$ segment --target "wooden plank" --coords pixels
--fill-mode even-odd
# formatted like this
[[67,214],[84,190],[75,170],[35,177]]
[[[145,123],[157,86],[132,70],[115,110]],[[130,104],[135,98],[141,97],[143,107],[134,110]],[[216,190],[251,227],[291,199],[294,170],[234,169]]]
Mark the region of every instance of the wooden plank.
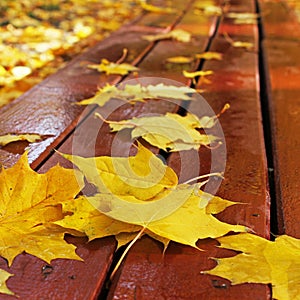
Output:
[[[173,41],[165,41],[159,42],[156,46],[145,58],[139,66],[140,70],[139,73],[141,78],[133,82],[143,82],[143,77],[146,76],[173,78],[172,79],[182,83],[187,83],[190,81],[182,76],[182,69],[175,70],[169,67],[165,62],[166,57],[178,55],[188,55],[197,51],[204,51],[208,41],[208,36],[197,36],[190,43],[184,44]],[[60,146],[59,151],[79,154],[83,156],[107,155],[111,155],[112,143],[115,143],[115,135],[111,134],[109,128],[104,124],[101,128],[101,123],[91,115],[76,129],[75,134],[71,136]],[[103,107],[96,110],[104,116],[109,116],[109,119],[118,120],[151,113],[164,113],[168,111],[176,111],[179,107],[170,101],[151,101],[144,103],[139,103],[134,106],[128,104],[124,104],[119,108],[115,108],[121,103],[112,101]],[[121,155],[126,155],[128,150],[133,142],[129,139],[118,141],[117,147]],[[43,172],[58,161],[65,165],[67,161],[64,161],[55,153],[43,166],[39,171]],[[216,18],[206,18],[207,22],[214,26]],[[193,62],[188,68],[192,71],[196,66]],[[114,239],[111,237],[111,243],[115,245]],[[102,272],[106,272],[106,268],[98,274],[101,276]],[[108,267],[112,261],[107,261]],[[74,142],[75,139],[79,139],[78,142]],[[136,274],[139,278],[142,274]],[[79,146],[74,147],[74,143]],[[98,142],[95,144],[95,139]],[[150,83],[150,79],[147,81]]]
[[[125,26],[91,49],[76,58],[64,68],[55,74],[49,77],[41,83],[8,105],[0,109],[0,134],[15,133],[37,133],[45,137],[41,142],[30,144],[29,161],[34,162],[32,166],[35,168],[41,163],[53,148],[61,142],[64,137],[70,133],[76,124],[83,110],[80,106],[72,105],[77,101],[92,96],[98,88],[108,83],[115,84],[121,80],[120,76],[111,75],[108,77],[104,75],[100,75],[97,71],[88,69],[85,67],[87,63],[99,63],[103,57],[115,62],[122,56],[122,52],[124,48],[130,49],[126,62],[135,64],[149,51],[154,44],[142,39],[142,35],[152,34],[160,30],[159,26],[155,26],[155,21],[152,24],[154,28],[141,26],[139,22],[143,23],[143,18],[136,20],[134,25],[132,24]],[[28,144],[21,142],[17,142],[12,145],[1,148],[1,163],[5,166],[10,166],[14,164],[19,157],[19,153],[23,153],[25,148]],[[170,28],[176,23],[179,16],[172,14],[165,20]],[[152,13],[147,13],[144,17],[154,14]]]
[[[231,47],[222,35],[229,29],[233,39],[244,39],[257,45],[257,26],[244,26],[231,24],[226,18],[219,29],[219,35],[213,42],[210,50],[224,53],[223,61],[212,61],[205,63],[205,69],[214,71],[211,84],[202,86],[206,91],[203,96],[217,113],[227,101],[231,103],[231,109],[221,117],[221,123],[223,127],[228,155],[224,180],[217,194],[231,200],[240,201],[248,204],[229,208],[217,217],[221,220],[234,224],[244,224],[250,227],[258,234],[265,237],[269,237],[269,201],[267,185],[267,172],[260,112],[260,106],[258,84],[258,57],[256,51],[248,51]],[[108,299],[119,299],[123,297],[131,299],[270,299],[270,292],[267,286],[256,284],[245,284],[237,286],[230,286],[229,282],[217,277],[200,275],[200,271],[212,268],[214,264],[208,257],[231,256],[232,252],[219,250],[214,247],[216,243],[210,240],[202,240],[196,245],[209,251],[201,252],[194,249],[173,243],[162,256],[162,245],[149,238],[142,238],[131,250],[113,282]],[[210,150],[200,149],[199,153],[201,160],[201,173],[210,168],[204,161],[209,161]],[[171,154],[169,163],[179,175],[181,167],[179,154]],[[247,1],[251,5],[245,7],[243,0],[243,8],[237,6],[241,1],[235,1],[236,7],[243,11],[248,12],[254,9],[254,2]],[[187,178],[195,176],[192,169],[197,167],[192,159],[184,169],[190,170],[190,174],[186,174]],[[193,111],[193,103],[188,109]]]
[[[125,27],[74,60],[69,65],[52,76],[0,111],[1,126],[0,130],[1,134],[12,132],[34,132],[53,136],[40,143],[30,145],[30,161],[35,161],[32,165],[36,167],[48,156],[51,149],[66,138],[69,133],[76,125],[82,114],[87,115],[94,108],[88,108],[86,112],[84,107],[73,106],[74,102],[93,95],[98,86],[102,86],[106,83],[113,83],[120,80],[120,76],[103,76],[93,70],[87,70],[83,66],[87,61],[95,63],[104,58],[115,61],[121,56],[123,47],[130,49],[127,61],[137,63],[154,44],[141,39],[141,35],[152,33],[152,29],[139,28],[131,26]],[[25,254],[18,256],[10,270],[16,275],[8,280],[8,286],[17,293],[20,299],[96,299],[105,281],[107,271],[111,263],[116,244],[113,238],[97,240],[87,244],[85,240],[77,238],[71,238],[67,240],[78,246],[78,253],[86,262],[67,260],[56,260],[43,271],[45,263],[35,257]],[[0,149],[1,164],[7,166],[12,165],[24,150],[26,143],[16,143]],[[45,171],[58,161],[50,160],[40,171]],[[1,266],[7,269],[5,260],[1,260]],[[131,106],[129,104],[126,110],[130,110]]]
[[106,273],[108,267],[107,262],[111,261],[113,250],[115,246],[112,240],[107,238],[97,240],[87,243],[87,239],[68,237],[68,242],[74,243],[77,247],[76,253],[85,261],[81,262],[75,260],[59,259],[53,260],[50,265],[39,259],[28,254],[22,254],[17,256],[9,270],[7,267],[7,262],[1,258],[0,263],[0,267],[14,274],[7,282],[7,286],[17,294],[18,298],[2,294],[0,295],[1,300],[24,299],[56,299],[67,300],[72,299],[76,300],[87,299],[96,299],[101,289]]
[[276,3],[267,3],[261,2],[261,7],[265,32],[264,48],[266,52],[267,65],[269,73],[269,89],[270,101],[269,106],[271,117],[271,124],[273,143],[274,167],[277,209],[278,233],[283,234],[284,233],[300,239],[300,210],[298,201],[300,193],[299,194],[298,174],[300,171],[300,162],[298,158],[300,153],[300,146],[299,142],[300,138],[299,128],[300,124],[299,112],[300,102],[300,89],[299,85],[300,75],[300,62],[299,55],[300,31],[298,30],[300,23],[296,17],[295,12],[289,7],[285,1],[279,1]]

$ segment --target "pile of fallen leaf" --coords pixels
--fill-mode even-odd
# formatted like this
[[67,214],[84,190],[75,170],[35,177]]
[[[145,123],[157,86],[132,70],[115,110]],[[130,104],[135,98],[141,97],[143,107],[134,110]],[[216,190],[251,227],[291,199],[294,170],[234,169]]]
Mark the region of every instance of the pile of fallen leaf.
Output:
[[61,0],[43,1],[37,0],[23,1],[1,0],[0,13],[0,106],[4,105],[17,97],[52,73],[63,66],[65,62],[107,36],[110,32],[114,31],[130,19],[132,19],[140,13],[141,7],[134,1],[123,0],[119,1],[110,0],[104,1],[84,0]]

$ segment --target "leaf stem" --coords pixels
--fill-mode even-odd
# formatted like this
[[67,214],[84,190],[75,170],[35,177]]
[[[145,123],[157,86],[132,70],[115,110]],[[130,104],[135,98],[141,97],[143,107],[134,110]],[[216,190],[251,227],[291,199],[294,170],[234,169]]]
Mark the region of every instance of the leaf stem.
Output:
[[216,172],[217,173],[213,173],[201,175],[190,179],[182,183],[183,184],[187,184],[194,181],[208,177],[218,176],[219,177],[224,178],[222,173]]
[[123,52],[121,57],[116,61],[116,64],[121,64],[126,58],[128,53],[128,49],[127,48],[123,48]]
[[100,114],[96,112],[94,115],[96,117],[100,119],[105,123],[110,124],[123,125],[127,125],[135,127],[137,127],[137,125],[133,123],[118,121],[110,121],[106,119]]
[[126,248],[122,255],[118,261],[112,272],[110,276],[110,280],[111,282],[116,273],[124,259],[131,248],[135,243],[142,235],[145,232],[146,228],[147,227],[143,227],[136,236],[129,244]]

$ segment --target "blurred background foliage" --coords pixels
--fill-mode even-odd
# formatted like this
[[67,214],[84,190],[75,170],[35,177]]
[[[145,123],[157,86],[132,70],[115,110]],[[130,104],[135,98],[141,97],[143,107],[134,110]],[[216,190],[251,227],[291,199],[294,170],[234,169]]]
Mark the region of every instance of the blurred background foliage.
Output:
[[73,57],[104,38],[111,32],[117,30],[120,26],[136,17],[142,10],[140,4],[135,0],[35,0],[1,0],[0,9],[0,106],[5,105],[48,76],[62,67]]

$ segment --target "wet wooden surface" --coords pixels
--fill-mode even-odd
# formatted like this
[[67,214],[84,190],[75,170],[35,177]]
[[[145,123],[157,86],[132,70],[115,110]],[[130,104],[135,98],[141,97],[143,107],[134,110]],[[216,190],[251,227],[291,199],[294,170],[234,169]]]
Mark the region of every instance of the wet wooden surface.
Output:
[[[224,144],[216,150],[218,154],[213,157],[210,149],[202,148],[198,151],[187,151],[183,156],[174,153],[168,156],[168,163],[180,176],[181,181],[222,168],[226,159],[225,178],[217,192],[219,196],[246,204],[229,208],[217,217],[229,223],[247,225],[258,235],[268,238],[270,234],[270,202],[267,177],[267,164],[262,122],[259,87],[258,26],[254,24],[235,24],[231,18],[195,14],[196,8],[202,1],[174,1],[174,7],[179,7],[179,12],[168,15],[146,14],[134,23],[120,30],[79,57],[74,59],[70,64],[0,111],[0,134],[13,133],[38,133],[46,136],[42,142],[30,144],[30,160],[34,168],[40,172],[45,172],[59,161],[64,166],[69,166],[66,161],[51,151],[54,147],[62,152],[86,156],[111,155],[123,156],[129,153],[132,142],[126,134],[117,137],[110,133],[107,125],[94,118],[95,110],[110,120],[119,120],[153,113],[180,112],[182,104],[189,111],[200,113],[197,104],[188,105],[161,100],[132,105],[114,101],[102,108],[76,106],[75,102],[93,95],[98,87],[119,82],[141,83],[158,83],[157,79],[143,77],[159,77],[189,86],[192,82],[182,75],[182,70],[211,70],[215,73],[208,77],[212,83],[197,82],[196,87],[204,90],[203,96],[212,110],[204,108],[208,114],[218,113],[226,102],[232,106],[220,119],[224,134]],[[190,247],[172,243],[163,257],[161,244],[144,236],[130,251],[108,289],[106,283],[108,271],[115,258],[116,243],[113,237],[96,240],[88,244],[84,239],[68,237],[68,241],[78,245],[78,254],[86,261],[82,262],[60,259],[54,260],[49,267],[42,261],[28,254],[19,255],[10,269],[16,275],[8,280],[8,286],[18,294],[20,299],[110,299],[270,299],[270,290],[266,285],[250,284],[231,286],[228,281],[213,276],[203,275],[199,272],[212,268],[215,263],[209,257],[227,256],[234,255],[231,251],[217,249],[215,240],[200,240],[197,246],[208,251],[200,252]],[[291,80],[291,76],[297,77],[297,58],[283,53],[294,53],[299,40],[295,33],[286,40],[282,31],[278,32],[282,40],[277,38],[275,24],[266,15],[266,39],[264,44],[268,51],[268,60],[270,67],[270,83],[272,87],[272,111],[275,141],[276,178],[279,188],[277,205],[283,204],[283,217],[285,232],[297,236],[299,222],[291,221],[297,212],[297,164],[293,166],[299,145],[296,129],[298,125],[297,80]],[[130,51],[126,60],[140,67],[138,79],[133,74],[127,77],[99,75],[96,71],[85,68],[86,62],[100,62],[102,57],[117,62],[125,46]],[[181,28],[194,33],[191,42],[185,44],[169,40],[151,43],[141,39],[142,35],[164,32],[172,28]],[[166,62],[167,57],[182,55],[190,56],[205,51],[217,51],[223,54],[223,61],[197,61],[184,65],[173,65]],[[15,143],[0,149],[0,164],[12,166],[28,144]],[[255,0],[231,0],[229,8],[230,12],[256,12]],[[228,34],[232,40],[253,43],[253,49],[235,48],[224,35]],[[219,180],[211,183],[211,189],[217,189]],[[0,295],[0,299],[15,299],[10,296]],[[6,261],[0,260],[0,267],[6,268]],[[276,60],[276,54],[284,55],[280,61]],[[210,1],[220,6],[223,1]],[[282,71],[284,80],[277,79]],[[286,106],[285,98],[291,99]],[[194,159],[199,162],[196,167]]]
[[285,233],[300,239],[300,227],[299,184],[298,175],[300,171],[300,135],[299,131],[300,125],[300,60],[299,56],[300,36],[300,22],[291,6],[284,1],[271,2],[269,3],[262,1],[261,6],[265,30],[263,43],[266,53],[266,63],[269,70],[270,104],[273,144],[273,150],[277,207],[278,232],[282,234]]
[[[267,186],[267,172],[260,112],[260,102],[258,90],[258,58],[257,51],[258,35],[256,26],[245,25],[245,32],[242,25],[233,25],[227,18],[221,22],[217,35],[213,40],[209,50],[221,52],[224,56],[222,61],[212,61],[204,63],[204,70],[212,70],[216,73],[208,78],[213,82],[199,87],[205,89],[204,98],[217,113],[227,101],[231,104],[231,109],[221,117],[221,124],[223,128],[226,142],[227,156],[225,179],[217,194],[223,197],[249,204],[242,207],[238,206],[228,209],[217,217],[222,220],[234,224],[244,224],[250,227],[258,234],[264,237],[269,237],[269,196]],[[145,238],[132,248],[111,288],[108,299],[267,299],[271,296],[268,287],[261,285],[250,285],[230,286],[228,281],[216,277],[201,275],[199,271],[211,268],[215,265],[209,258],[230,255],[229,251],[216,250],[212,241],[208,240],[199,242],[199,247],[204,248],[208,252],[200,252],[190,248],[173,243],[162,257],[162,247],[149,238]],[[253,50],[237,49],[231,46],[223,37],[225,31],[230,32],[231,37],[236,40],[253,42],[255,46]],[[202,163],[200,170],[201,174],[209,172],[211,165],[207,166],[205,162],[209,161],[210,151],[201,148],[199,154]],[[181,154],[172,154],[169,158],[169,164],[179,173],[182,167],[180,163]],[[187,170],[186,179],[196,176],[192,167],[194,154],[190,153],[190,164],[183,167]],[[250,0],[248,5],[243,4],[242,12],[254,11],[254,5]],[[188,109],[193,112],[198,110],[193,103]]]

